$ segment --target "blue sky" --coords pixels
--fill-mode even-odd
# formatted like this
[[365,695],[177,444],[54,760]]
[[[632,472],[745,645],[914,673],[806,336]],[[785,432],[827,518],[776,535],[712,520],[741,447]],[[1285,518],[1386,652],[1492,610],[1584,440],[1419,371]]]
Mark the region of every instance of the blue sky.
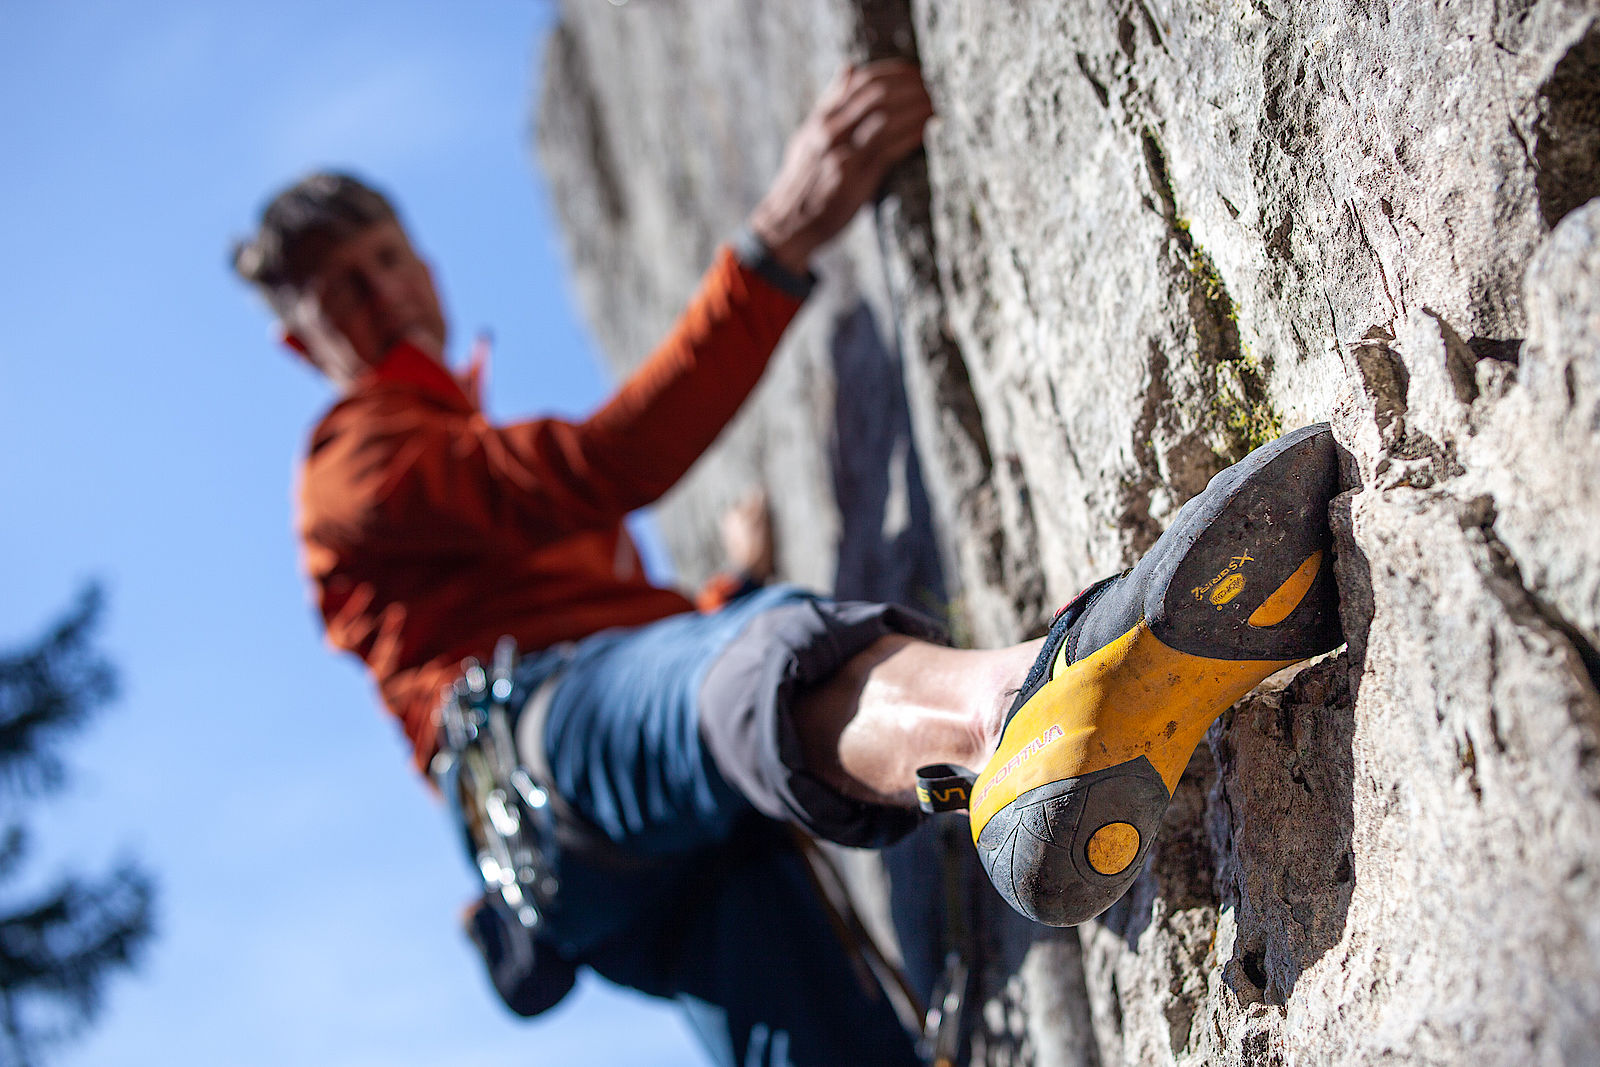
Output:
[[264,312],[226,270],[226,251],[271,191],[318,165],[364,171],[395,194],[440,277],[461,352],[483,326],[497,337],[489,407],[499,415],[585,411],[606,388],[571,304],[528,137],[540,39],[553,14],[548,3],[241,3],[0,0],[0,135],[8,160],[0,172],[0,445],[1,555],[0,646],[23,641],[64,608],[85,577],[102,577],[111,596],[104,643],[122,672],[123,696],[74,744],[75,787],[40,813],[35,879],[135,853],[161,880],[160,933],[141,972],[114,984],[101,1025],[57,1056],[58,1064],[429,1065],[538,1062],[677,1065],[703,1062],[675,1013],[632,996],[587,987],[546,1020],[523,1025],[497,1007],[455,922],[471,879],[443,813],[411,773],[401,743],[358,666],[326,650],[297,566],[289,500],[293,458],[328,397],[323,385],[278,352]]

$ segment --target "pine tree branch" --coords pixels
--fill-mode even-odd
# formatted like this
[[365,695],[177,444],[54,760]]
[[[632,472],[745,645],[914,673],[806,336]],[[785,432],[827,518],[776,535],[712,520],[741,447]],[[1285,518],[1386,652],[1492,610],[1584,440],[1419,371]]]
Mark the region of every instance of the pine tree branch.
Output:
[[28,834],[23,826],[14,824],[6,828],[0,840],[0,883],[4,882],[16,873],[28,851]]
[[98,584],[90,583],[80,593],[76,605],[34,645],[0,655],[0,783],[29,796],[58,789],[66,780],[65,763],[53,749],[65,734],[84,725],[93,712],[115,697],[116,681],[114,669],[92,643],[103,608],[104,596]]
[[[0,1014],[0,1026],[15,1043],[26,1050],[71,1035],[93,1020],[101,1005],[104,984],[112,972],[133,966],[153,931],[151,878],[135,865],[124,863],[96,884],[69,877],[31,905],[0,918],[0,993],[7,1002]],[[59,1003],[66,1007],[66,1025],[49,1031],[29,1020],[27,1004]]]
[[[151,935],[153,888],[150,877],[134,864],[124,863],[96,881],[69,876],[0,917],[0,1064],[25,1067],[38,1061],[47,1047],[82,1030],[100,1010],[104,985],[113,973],[132,966]],[[66,781],[66,764],[59,751],[68,736],[115,696],[115,671],[93,642],[104,604],[99,586],[90,584],[81,591],[76,603],[34,644],[0,653],[0,788],[31,798],[60,787]],[[12,813],[0,834],[0,882],[14,878],[26,857],[28,840],[25,828]]]

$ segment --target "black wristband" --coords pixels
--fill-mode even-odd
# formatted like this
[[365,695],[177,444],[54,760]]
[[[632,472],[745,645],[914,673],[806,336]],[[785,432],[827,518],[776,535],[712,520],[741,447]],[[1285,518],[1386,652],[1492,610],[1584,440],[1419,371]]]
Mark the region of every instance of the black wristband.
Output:
[[733,252],[743,266],[757,274],[774,287],[797,300],[806,300],[817,283],[817,276],[808,270],[804,275],[799,275],[778,262],[765,242],[746,225],[737,231],[730,242]]

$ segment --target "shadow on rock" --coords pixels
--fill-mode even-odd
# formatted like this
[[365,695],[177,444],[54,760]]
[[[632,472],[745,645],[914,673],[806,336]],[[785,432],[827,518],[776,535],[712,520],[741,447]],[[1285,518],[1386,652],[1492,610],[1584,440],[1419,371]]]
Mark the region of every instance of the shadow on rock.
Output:
[[1219,890],[1223,905],[1237,909],[1236,966],[1225,976],[1242,1002],[1285,1003],[1301,973],[1342,939],[1353,887],[1353,703],[1345,652],[1299,672],[1282,691],[1261,693],[1237,706],[1225,728],[1213,732],[1212,747],[1218,766],[1218,780],[1211,797],[1212,836],[1217,845]]
[[1600,23],[1592,25],[1555,66],[1548,80],[1541,86],[1538,101],[1540,115],[1536,128],[1534,153],[1538,163],[1536,182],[1541,214],[1548,225],[1554,228],[1566,215],[1600,193]]
[[842,524],[833,589],[836,597],[899,602],[942,618],[946,605],[946,592],[930,510],[911,433],[910,417],[899,361],[883,337],[870,308],[863,302],[836,323],[831,346],[837,388],[830,454],[836,496]]

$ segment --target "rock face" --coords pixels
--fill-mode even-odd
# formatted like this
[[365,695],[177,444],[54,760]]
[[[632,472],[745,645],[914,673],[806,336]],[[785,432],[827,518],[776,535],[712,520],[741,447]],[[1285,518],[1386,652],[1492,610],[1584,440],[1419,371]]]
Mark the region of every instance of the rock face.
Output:
[[[1281,430],[1329,418],[1349,461],[1333,517],[1347,648],[1252,694],[1222,718],[1190,766],[1144,874],[1102,919],[1066,933],[1031,927],[962,879],[978,991],[966,1058],[985,1063],[1600,1063],[1600,198],[1600,5],[1556,0],[1225,0],[1010,4],[813,0],[756,5],[720,0],[569,1],[547,51],[538,136],[588,318],[619,373],[644,355],[776,168],[785,136],[845,58],[918,53],[939,111],[925,154],[817,265],[824,280],[747,411],[660,511],[685,581],[709,571],[716,512],[754,482],[773,495],[784,576],[848,596],[894,598],[947,612],[959,639],[988,646],[1037,633],[1054,607],[1095,577],[1130,564],[1213,473]],[[904,891],[938,856],[932,831],[887,859],[906,962],[925,985],[944,949],[933,906]]]

